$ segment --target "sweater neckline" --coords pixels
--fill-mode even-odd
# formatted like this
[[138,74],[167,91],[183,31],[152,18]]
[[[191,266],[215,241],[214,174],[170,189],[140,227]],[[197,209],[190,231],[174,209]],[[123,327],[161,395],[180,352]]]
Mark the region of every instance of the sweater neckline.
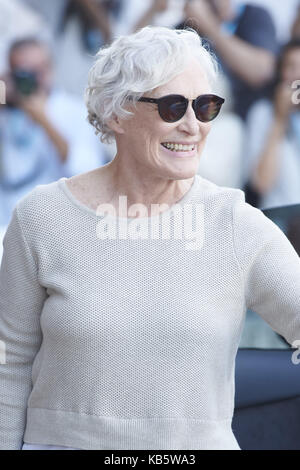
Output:
[[[200,183],[201,178],[199,174],[195,174],[194,179],[191,186],[188,191],[184,194],[182,198],[180,199],[166,210],[154,216],[150,217],[141,217],[137,218],[127,217],[129,218],[113,216],[112,214],[106,213],[105,217],[115,221],[124,222],[129,223],[127,222],[135,221],[144,222],[153,221],[157,220],[161,217],[168,217],[175,207],[176,206],[182,206],[190,201],[198,188]],[[66,183],[67,177],[62,177],[56,182],[70,203],[82,212],[90,215],[98,219],[104,216],[98,213],[94,210],[88,206],[84,204],[76,198],[68,187]]]

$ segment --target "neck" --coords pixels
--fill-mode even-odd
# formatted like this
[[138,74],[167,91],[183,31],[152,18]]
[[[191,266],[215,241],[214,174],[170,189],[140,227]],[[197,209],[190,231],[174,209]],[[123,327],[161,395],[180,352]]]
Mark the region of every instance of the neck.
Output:
[[[190,188],[193,183],[194,176],[182,180],[172,179],[166,176],[159,176],[144,166],[138,166],[135,161],[130,165],[125,155],[117,153],[113,161],[101,169],[106,172],[105,179],[107,187],[104,188],[108,195],[108,203],[113,204],[118,211],[119,205],[119,196],[126,196],[127,210],[134,204],[141,204],[145,207],[139,209],[138,217],[147,217],[155,215],[162,211],[169,209],[165,206],[153,208],[151,204],[162,204],[171,206],[181,199]],[[122,214],[117,214],[122,217],[134,217],[134,214]]]

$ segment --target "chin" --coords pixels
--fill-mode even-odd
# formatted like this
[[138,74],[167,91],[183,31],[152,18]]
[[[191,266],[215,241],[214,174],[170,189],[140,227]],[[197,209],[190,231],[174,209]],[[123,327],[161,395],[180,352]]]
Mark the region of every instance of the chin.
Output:
[[174,168],[174,170],[180,173],[191,175],[186,177],[190,177],[197,173],[199,165],[199,158],[197,157],[189,161],[183,162],[179,162]]
[[188,167],[179,169],[177,168],[172,171],[172,175],[173,179],[181,180],[193,178],[197,172],[198,168],[198,164],[196,165],[189,165]]

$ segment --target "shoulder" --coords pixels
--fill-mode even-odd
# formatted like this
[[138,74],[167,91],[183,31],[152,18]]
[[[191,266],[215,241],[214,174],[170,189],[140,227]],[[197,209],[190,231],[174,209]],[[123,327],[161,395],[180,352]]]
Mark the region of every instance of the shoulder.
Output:
[[240,246],[240,252],[245,250],[251,253],[256,253],[263,247],[264,247],[271,241],[275,239],[283,239],[285,236],[279,226],[274,222],[260,209],[246,202],[244,191],[240,190],[232,200],[232,226],[234,241],[236,247]]
[[[65,225],[72,222],[71,218],[73,213],[70,209],[69,201],[64,188],[63,177],[48,184],[42,184],[38,185],[28,193],[20,199],[16,205],[16,209],[20,220],[25,226],[31,229],[35,228],[40,231],[46,230],[51,232],[57,228],[60,222]],[[99,169],[93,170],[83,173],[78,174],[66,179],[69,188],[71,187],[75,194],[75,200],[77,194],[80,200],[82,194],[89,194],[93,192],[95,186],[93,186],[93,176]]]
[[206,203],[210,210],[214,209],[219,211],[224,210],[231,211],[235,203],[245,201],[245,195],[244,191],[238,188],[235,188],[224,186],[219,185],[197,174],[198,182],[198,198],[202,200]]
[[245,237],[251,234],[254,236],[264,233],[274,230],[274,226],[276,233],[279,228],[264,214],[262,210],[257,208],[246,202],[245,193],[242,189],[220,186],[198,175],[199,187],[198,191],[199,199],[203,200],[211,214],[220,214],[224,217],[226,213],[235,228],[237,228],[237,232],[244,232]]
[[30,237],[33,233],[37,234],[41,232],[45,226],[55,226],[65,211],[64,217],[67,217],[67,208],[64,207],[61,202],[61,196],[59,186],[59,180],[50,183],[38,185],[18,201],[15,207],[18,218],[23,229],[24,235]]
[[20,198],[16,206],[17,206],[19,212],[25,212],[29,210],[36,210],[38,206],[46,204],[57,197],[58,185],[59,179],[50,183],[44,184],[40,184],[36,186],[24,196]]

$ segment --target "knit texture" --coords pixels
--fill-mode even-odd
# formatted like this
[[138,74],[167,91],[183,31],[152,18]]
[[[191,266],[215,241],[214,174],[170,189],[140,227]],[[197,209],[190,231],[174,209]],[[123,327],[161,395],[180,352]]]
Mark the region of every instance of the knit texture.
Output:
[[[198,249],[191,249],[184,237],[163,238],[161,229],[171,210],[157,216],[140,220],[141,231],[157,220],[160,236],[155,239],[134,237],[124,239],[99,237],[105,221],[131,226],[131,233],[136,233],[137,220],[101,216],[75,199],[66,184],[66,178],[37,187],[17,203],[3,241],[3,255],[0,273],[0,339],[6,344],[6,364],[0,364],[0,449],[21,449],[22,443],[70,447],[81,449],[240,449],[231,427],[234,405],[235,383],[235,359],[245,320],[247,306],[261,315],[269,325],[290,343],[300,338],[300,259],[282,231],[259,210],[246,203],[243,190],[217,186],[196,174],[192,187],[178,203],[181,215],[187,207],[192,208],[194,219],[185,221],[200,234]],[[180,219],[174,217],[171,224],[180,231]]]

